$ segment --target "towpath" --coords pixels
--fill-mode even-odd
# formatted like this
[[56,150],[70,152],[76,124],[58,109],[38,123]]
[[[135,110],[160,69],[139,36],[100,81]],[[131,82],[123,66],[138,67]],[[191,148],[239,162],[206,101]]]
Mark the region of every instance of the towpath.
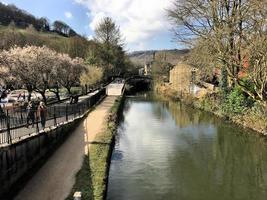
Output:
[[96,136],[104,127],[104,123],[110,109],[115,102],[116,96],[107,96],[102,103],[97,106],[95,110],[90,113],[68,138],[47,161],[32,178],[19,193],[15,198],[15,200],[63,200],[67,197],[73,186],[75,182],[75,176],[81,167],[86,150],[88,148],[87,145],[93,142]]

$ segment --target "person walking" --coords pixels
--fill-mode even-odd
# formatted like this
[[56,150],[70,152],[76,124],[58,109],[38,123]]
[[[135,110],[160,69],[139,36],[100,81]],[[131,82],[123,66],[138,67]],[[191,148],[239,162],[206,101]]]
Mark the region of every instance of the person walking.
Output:
[[30,120],[32,124],[32,127],[34,127],[35,119],[35,110],[34,105],[31,101],[28,103],[27,110],[27,122],[26,127],[28,128],[29,124]]
[[40,102],[40,103],[38,107],[38,117],[40,118],[42,129],[46,128],[45,127],[46,121],[47,109],[44,103],[45,102]]

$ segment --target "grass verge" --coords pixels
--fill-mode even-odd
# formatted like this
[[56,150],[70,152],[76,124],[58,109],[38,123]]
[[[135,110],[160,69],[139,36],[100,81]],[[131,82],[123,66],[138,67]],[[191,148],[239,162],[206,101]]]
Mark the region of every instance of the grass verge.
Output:
[[106,125],[102,132],[97,135],[94,141],[91,145],[90,150],[88,156],[85,156],[82,167],[76,175],[76,181],[70,194],[66,200],[72,200],[75,191],[82,191],[82,198],[88,200],[101,200],[105,199],[106,195],[108,179],[109,168],[111,155],[114,144],[118,118],[118,114],[122,106],[122,99],[120,98],[115,101],[113,106],[110,110],[109,114],[106,120]]

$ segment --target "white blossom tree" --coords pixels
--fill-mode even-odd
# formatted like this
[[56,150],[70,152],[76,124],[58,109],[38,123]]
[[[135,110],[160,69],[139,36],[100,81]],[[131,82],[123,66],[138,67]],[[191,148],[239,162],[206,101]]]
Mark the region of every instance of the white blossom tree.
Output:
[[83,59],[78,58],[72,59],[66,54],[60,54],[46,47],[27,46],[25,47],[14,47],[7,51],[0,52],[0,66],[4,66],[6,70],[5,72],[9,77],[13,77],[15,82],[21,86],[26,87],[30,95],[34,91],[35,91],[41,94],[45,103],[47,99],[45,94],[48,89],[52,91],[56,94],[59,100],[59,86],[65,87],[71,94],[71,87],[78,85],[80,81],[80,77],[84,69]]
[[54,79],[58,81],[58,84],[67,89],[68,93],[71,94],[71,88],[79,84],[80,82],[80,77],[85,68],[84,64],[84,60],[80,58],[71,59],[67,54],[59,54],[58,57],[57,62],[56,75],[56,79]]

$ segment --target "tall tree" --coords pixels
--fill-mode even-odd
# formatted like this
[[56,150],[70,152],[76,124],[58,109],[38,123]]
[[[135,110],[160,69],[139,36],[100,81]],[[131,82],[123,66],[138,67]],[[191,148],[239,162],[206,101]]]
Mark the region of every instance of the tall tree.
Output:
[[47,18],[43,17],[39,19],[39,26],[41,31],[46,31],[46,32],[50,31],[50,27],[49,20]]
[[[110,17],[105,17],[97,26],[95,32],[95,40],[100,44],[99,47],[101,48],[97,48],[97,53],[95,53],[98,55],[100,59],[94,59],[96,60],[100,60],[100,66],[104,67],[104,77],[107,78],[111,76],[120,74],[123,70],[123,68],[125,68],[124,62],[125,58],[125,53],[123,49],[123,41],[121,33],[119,28],[115,23]],[[91,54],[91,55],[95,55],[95,54]]]
[[67,24],[61,21],[57,21],[59,20],[55,21],[53,24],[53,27],[55,31],[64,35],[68,35],[70,28]]
[[117,26],[113,20],[109,17],[105,17],[97,26],[95,32],[95,39],[100,43],[105,44],[109,46],[121,46],[122,44],[122,38],[119,27]]

